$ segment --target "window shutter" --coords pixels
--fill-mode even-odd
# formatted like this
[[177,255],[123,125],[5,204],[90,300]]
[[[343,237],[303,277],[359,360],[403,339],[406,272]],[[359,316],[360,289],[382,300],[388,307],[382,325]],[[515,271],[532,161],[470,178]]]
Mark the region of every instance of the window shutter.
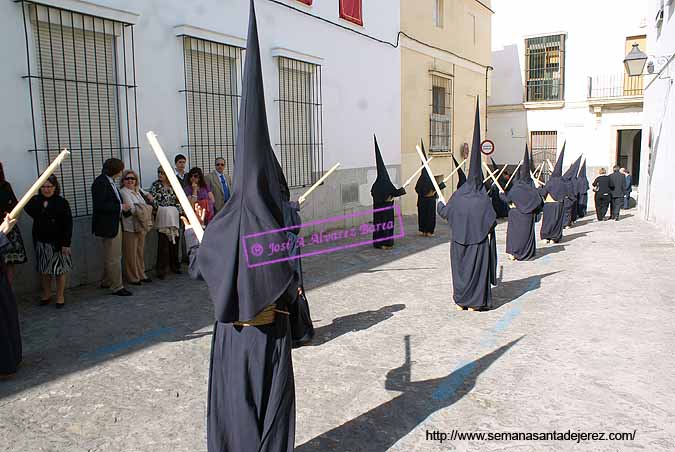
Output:
[[362,11],[362,0],[340,0],[340,17],[344,19],[359,25],[363,26]]

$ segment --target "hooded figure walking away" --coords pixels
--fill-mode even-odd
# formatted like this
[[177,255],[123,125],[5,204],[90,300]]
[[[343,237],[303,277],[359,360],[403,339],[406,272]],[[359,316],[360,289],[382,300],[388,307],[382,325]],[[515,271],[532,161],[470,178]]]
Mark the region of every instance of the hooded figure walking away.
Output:
[[300,215],[300,204],[295,201],[290,201],[290,191],[283,171],[277,160],[275,159],[282,197],[284,223],[286,228],[293,227],[285,231],[290,242],[289,256],[296,258],[289,261],[297,275],[299,283],[298,297],[295,302],[289,306],[289,316],[291,329],[292,345],[295,348],[305,345],[313,339],[315,333],[305,292],[301,258],[299,256],[301,250],[298,244],[298,238],[300,231],[300,227],[302,223]]
[[[418,211],[418,228],[421,235],[431,237],[435,231],[436,221],[436,212],[435,207],[438,196],[427,171],[423,170],[420,175],[416,183],[415,190],[418,195],[417,205]],[[427,158],[423,142],[421,140],[421,148],[425,159]],[[443,189],[446,185],[441,181],[439,188]]]
[[581,162],[582,156],[579,156],[566,172],[562,175],[563,182],[567,190],[567,195],[564,202],[565,210],[564,218],[563,227],[570,227],[577,221],[578,201],[578,180],[577,176]]
[[451,247],[450,252],[453,289],[453,298],[459,309],[467,309],[475,311],[489,310],[491,306],[491,284],[495,284],[496,278],[497,257],[495,236],[496,216],[491,200],[485,191],[481,166],[479,109],[477,102],[468,179],[451,197],[447,204],[438,203],[437,210],[440,216],[448,221],[451,232]]
[[562,239],[564,223],[564,216],[565,212],[564,201],[568,195],[568,189],[562,179],[562,167],[564,159],[565,149],[565,143],[547,183],[539,189],[540,195],[544,200],[542,224],[540,234],[541,240],[547,240],[547,243],[553,242],[557,243]]
[[[207,440],[209,452],[292,452],[294,448],[295,426],[295,393],[291,349],[291,331],[287,309],[298,295],[297,274],[288,260],[249,268],[247,251],[242,242],[255,254],[255,246],[242,238],[249,234],[277,230],[284,227],[283,203],[278,172],[279,166],[271,146],[266,116],[255,10],[251,0],[246,56],[236,150],[236,161],[231,198],[209,224],[199,245],[193,230],[187,228],[186,235],[190,249],[190,276],[206,281],[215,310],[207,409]],[[284,243],[287,239],[285,231],[265,234],[265,243]],[[288,257],[287,251],[277,257]]]
[[536,254],[536,245],[535,224],[536,218],[543,206],[543,201],[538,191],[535,187],[531,175],[529,152],[526,146],[522,164],[518,174],[507,194],[501,194],[502,199],[512,205],[509,211],[506,244],[506,252],[513,260],[531,260]]
[[[465,183],[467,179],[465,174],[463,170],[459,169],[457,172],[458,178],[458,182],[456,188],[458,190]],[[456,168],[460,165],[459,164],[453,155],[452,157],[454,165],[455,169]]]
[[405,188],[396,189],[391,181],[380,152],[376,137],[374,136],[375,153],[377,170],[377,177],[371,188],[371,194],[373,198],[373,210],[384,209],[373,213],[373,227],[375,228],[373,232],[373,247],[381,249],[392,249],[394,242],[393,236],[394,234],[394,198],[402,196],[406,194]]
[[0,225],[0,377],[11,375],[17,372],[18,367],[22,360],[22,345],[18,313],[15,296],[9,281],[3,258],[3,254],[12,249],[8,236],[16,223],[16,220],[11,220],[8,212]]
[[590,188],[589,182],[587,177],[586,164],[585,159],[581,167],[577,181],[578,203],[577,214],[578,218],[582,218],[586,216],[587,212],[588,200],[588,192]]
[[[486,189],[491,200],[493,207],[498,218],[504,218],[508,217],[510,208],[508,203],[504,201],[500,195],[500,191],[491,177],[486,183]],[[505,187],[508,180],[504,173],[499,176],[498,180],[500,187]],[[492,171],[499,174],[501,170],[495,161],[491,157]],[[504,189],[508,192],[510,186]]]

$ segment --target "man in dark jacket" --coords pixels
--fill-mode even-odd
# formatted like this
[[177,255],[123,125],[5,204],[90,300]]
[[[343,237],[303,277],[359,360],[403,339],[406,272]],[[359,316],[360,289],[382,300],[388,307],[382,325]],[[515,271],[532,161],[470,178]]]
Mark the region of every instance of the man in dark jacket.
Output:
[[113,295],[124,296],[133,295],[123,285],[121,267],[122,245],[122,236],[120,232],[122,215],[131,216],[131,206],[122,202],[120,194],[114,181],[114,177],[119,177],[124,169],[124,163],[120,160],[112,157],[104,162],[102,174],[97,177],[91,187],[93,204],[92,227],[93,234],[102,239],[103,253],[103,272],[101,288],[112,289]]
[[595,195],[595,201],[596,213],[598,221],[604,221],[609,206],[612,200],[611,194],[614,187],[611,184],[610,178],[606,174],[605,168],[600,168],[600,175],[594,180],[593,184]]
[[623,209],[630,209],[630,202],[632,187],[632,178],[628,169],[624,169],[623,173],[625,178],[625,183],[624,198]]
[[625,177],[620,171],[620,166],[616,165],[613,168],[613,173],[609,176],[610,182],[612,200],[611,205],[610,218],[618,221],[620,213],[621,206],[623,202],[624,195]]

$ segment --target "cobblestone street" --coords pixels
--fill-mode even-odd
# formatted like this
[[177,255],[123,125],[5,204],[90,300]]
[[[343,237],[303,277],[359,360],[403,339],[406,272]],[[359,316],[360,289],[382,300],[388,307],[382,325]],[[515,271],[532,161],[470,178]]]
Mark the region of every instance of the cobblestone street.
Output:
[[[492,290],[496,309],[484,313],[455,311],[452,301],[447,224],[439,220],[435,238],[417,237],[415,218],[406,218],[406,236],[389,252],[362,247],[303,260],[305,279],[317,336],[312,345],[293,351],[297,406],[296,450],[300,452],[345,451],[461,451],[616,450],[675,451],[675,366],[673,362],[675,311],[675,247],[653,226],[636,218],[634,210],[626,212],[620,222],[599,223],[589,215],[568,231],[560,245],[539,243],[538,257],[532,262],[510,262],[504,254],[506,223],[498,226],[499,286]],[[0,451],[204,452],[207,378],[213,314],[204,283],[189,280],[185,274],[137,288],[130,299],[108,296],[98,289],[84,287],[68,292],[65,310],[37,306],[36,300],[21,300],[20,307],[25,362],[12,380],[0,381]],[[636,432],[635,440],[586,442],[432,441],[426,432],[451,432],[455,429],[464,432]]]

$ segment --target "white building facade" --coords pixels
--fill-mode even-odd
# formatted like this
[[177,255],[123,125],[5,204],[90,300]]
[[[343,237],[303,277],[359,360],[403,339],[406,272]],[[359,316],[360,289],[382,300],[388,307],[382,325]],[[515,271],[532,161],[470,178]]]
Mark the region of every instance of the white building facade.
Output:
[[[145,138],[146,131],[153,130],[171,160],[178,152],[188,156],[188,165],[212,171],[215,157],[224,157],[232,174],[249,6],[249,0],[144,1],[122,0],[46,0],[38,1],[0,2],[0,25],[4,38],[0,46],[3,101],[0,105],[0,132],[4,139],[0,155],[7,178],[19,197],[63,146],[71,149],[71,156],[57,174],[75,217],[73,248],[75,268],[70,278],[70,286],[99,281],[101,268],[99,245],[90,232],[91,205],[90,186],[108,157],[122,158],[127,166],[140,172],[143,187],[148,187],[156,177],[157,162]],[[311,196],[302,211],[305,220],[359,211],[372,203],[367,188],[374,178],[373,131],[392,131],[377,134],[383,156],[395,176],[400,164],[400,54],[397,48],[382,41],[395,42],[400,25],[400,2],[348,0],[257,0],[256,4],[270,136],[295,198],[336,162],[342,163],[339,171]],[[20,271],[15,287],[19,292],[32,288],[37,280],[33,271]],[[24,217],[19,221],[32,263],[30,219]],[[153,268],[156,241],[151,235],[146,246],[147,268]]]
[[641,167],[640,193],[644,194],[644,202],[639,204],[640,212],[644,218],[657,224],[671,239],[675,241],[675,187],[673,183],[673,172],[675,168],[675,96],[673,82],[675,75],[675,0],[649,0],[647,16],[647,49],[640,49],[649,55],[646,71],[651,75],[645,75],[644,127],[642,135],[642,143],[643,149]]
[[504,0],[495,0],[492,44],[494,69],[488,111],[488,137],[495,142],[495,160],[499,163],[516,163],[520,161],[525,145],[530,147],[536,166],[547,159],[554,162],[563,144],[567,142],[565,166],[569,166],[582,152],[586,156],[589,179],[593,179],[600,167],[608,168],[615,164],[626,167],[640,180],[640,159],[644,79],[630,78],[624,73],[623,60],[635,41],[643,46],[646,41],[645,12],[642,2],[631,0],[601,0],[593,1],[571,0],[563,3],[550,1],[523,0],[515,3]]

